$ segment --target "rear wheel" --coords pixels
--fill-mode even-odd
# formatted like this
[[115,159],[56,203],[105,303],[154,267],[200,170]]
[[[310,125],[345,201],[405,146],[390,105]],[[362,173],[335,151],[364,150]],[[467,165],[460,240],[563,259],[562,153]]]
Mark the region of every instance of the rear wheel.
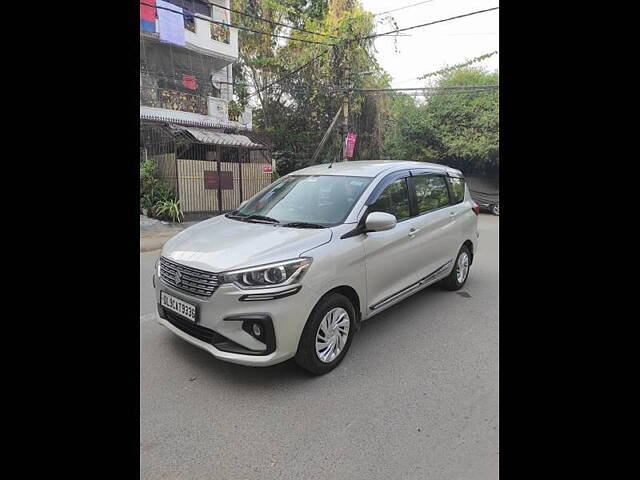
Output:
[[333,293],[322,298],[314,308],[304,328],[295,358],[296,363],[304,369],[314,374],[319,375],[329,372],[341,362],[349,349],[355,330],[356,311],[350,301],[344,295]]
[[456,259],[454,267],[449,276],[442,280],[440,283],[443,288],[454,291],[463,287],[467,280],[471,263],[471,254],[469,248],[465,245],[463,245],[460,250]]

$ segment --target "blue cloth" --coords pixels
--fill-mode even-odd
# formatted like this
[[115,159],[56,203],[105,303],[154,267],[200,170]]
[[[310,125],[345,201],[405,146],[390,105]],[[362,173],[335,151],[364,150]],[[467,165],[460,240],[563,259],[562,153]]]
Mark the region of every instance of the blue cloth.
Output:
[[140,29],[141,31],[155,33],[156,31],[155,26],[155,22],[147,21],[149,20],[140,19]]
[[183,9],[165,1],[161,0],[157,0],[157,4],[159,35],[161,41],[164,42],[182,46],[186,45],[185,37],[185,33],[183,15]]

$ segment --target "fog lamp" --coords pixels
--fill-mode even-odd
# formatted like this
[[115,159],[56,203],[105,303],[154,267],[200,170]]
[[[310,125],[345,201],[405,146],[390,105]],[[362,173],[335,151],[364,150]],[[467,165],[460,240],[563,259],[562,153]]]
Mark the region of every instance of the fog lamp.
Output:
[[253,323],[252,329],[253,333],[256,337],[260,337],[262,335],[262,331],[261,326],[257,323]]

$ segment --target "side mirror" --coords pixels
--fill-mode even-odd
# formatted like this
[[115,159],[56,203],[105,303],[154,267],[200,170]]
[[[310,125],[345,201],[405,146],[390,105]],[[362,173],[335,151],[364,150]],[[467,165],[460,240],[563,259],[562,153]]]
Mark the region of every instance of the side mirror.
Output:
[[392,214],[381,212],[371,212],[367,217],[365,223],[366,231],[371,232],[386,231],[395,228],[397,221],[396,217]]

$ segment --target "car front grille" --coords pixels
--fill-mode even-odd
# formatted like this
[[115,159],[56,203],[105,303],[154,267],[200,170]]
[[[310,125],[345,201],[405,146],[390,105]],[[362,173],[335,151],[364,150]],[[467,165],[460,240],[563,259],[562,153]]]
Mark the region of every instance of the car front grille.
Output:
[[219,285],[218,274],[196,269],[179,264],[162,257],[160,259],[160,272],[161,278],[164,282],[181,291],[203,298],[209,298],[215,291]]

